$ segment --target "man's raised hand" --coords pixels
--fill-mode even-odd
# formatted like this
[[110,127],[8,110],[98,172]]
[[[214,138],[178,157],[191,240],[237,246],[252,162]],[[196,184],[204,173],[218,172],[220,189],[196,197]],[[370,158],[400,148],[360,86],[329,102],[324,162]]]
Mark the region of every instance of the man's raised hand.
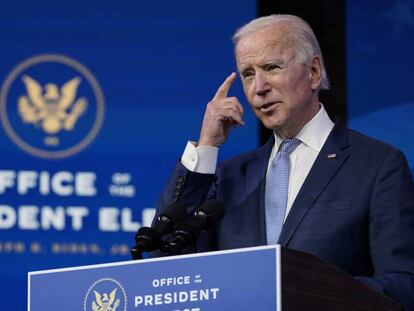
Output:
[[197,146],[215,146],[217,147],[224,143],[227,138],[232,127],[238,125],[244,125],[242,118],[244,111],[242,106],[236,97],[227,97],[228,91],[237,77],[236,73],[233,72],[222,84],[218,89],[214,97],[207,105],[200,134],[200,138]]

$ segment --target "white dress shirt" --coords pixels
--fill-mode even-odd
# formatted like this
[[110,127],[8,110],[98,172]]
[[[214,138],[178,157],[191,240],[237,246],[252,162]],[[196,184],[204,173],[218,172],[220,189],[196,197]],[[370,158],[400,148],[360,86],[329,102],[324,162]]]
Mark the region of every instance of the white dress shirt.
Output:
[[[301,141],[298,147],[290,153],[290,163],[289,182],[287,207],[285,216],[285,220],[298,193],[326,140],[334,126],[322,104],[320,104],[320,110],[300,131],[295,137]],[[189,170],[193,172],[208,174],[215,174],[217,161],[219,148],[206,146],[196,147],[196,142],[188,142],[180,162]],[[275,139],[275,143],[272,149],[268,165],[268,169],[283,139],[274,132]]]

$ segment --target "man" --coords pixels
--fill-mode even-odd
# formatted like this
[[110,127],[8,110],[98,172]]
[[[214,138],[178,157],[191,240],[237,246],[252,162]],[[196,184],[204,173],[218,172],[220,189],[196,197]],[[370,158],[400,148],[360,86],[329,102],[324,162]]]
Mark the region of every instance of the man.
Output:
[[247,100],[259,120],[268,128],[274,130],[274,135],[268,143],[256,150],[225,161],[216,169],[218,147],[223,144],[234,126],[243,125],[243,109],[236,97],[226,96],[237,75],[233,73],[225,80],[207,106],[198,143],[188,143],[183,155],[161,196],[158,211],[175,201],[190,206],[197,206],[212,196],[225,205],[225,215],[214,233],[204,232],[197,243],[198,251],[245,247],[279,243],[283,246],[315,254],[403,304],[406,310],[414,310],[414,192],[413,182],[405,159],[401,152],[390,146],[332,123],[318,97],[318,91],[330,88],[318,43],[309,25],[298,17],[287,15],[274,15],[254,20],[237,31],[234,37],[237,66]]

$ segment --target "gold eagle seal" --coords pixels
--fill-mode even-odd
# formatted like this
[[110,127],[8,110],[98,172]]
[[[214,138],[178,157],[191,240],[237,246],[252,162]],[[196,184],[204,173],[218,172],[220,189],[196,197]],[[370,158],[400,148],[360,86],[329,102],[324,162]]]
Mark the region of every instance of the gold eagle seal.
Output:
[[85,112],[87,105],[87,99],[83,97],[76,100],[77,91],[81,78],[75,77],[63,85],[60,90],[55,83],[49,83],[44,86],[45,91],[43,96],[43,87],[35,80],[27,75],[23,75],[23,81],[27,90],[27,94],[20,97],[18,101],[18,110],[24,122],[29,123],[36,124],[40,123],[42,128],[46,133],[51,134],[57,133],[63,129],[67,131],[72,131],[78,118]]
[[120,282],[112,278],[105,277],[97,280],[90,286],[84,298],[83,307],[83,311],[127,311],[127,296],[124,288]]
[[[104,116],[104,97],[99,84],[91,72],[83,65],[69,57],[55,54],[45,54],[28,59],[15,67],[7,77],[1,89],[0,98],[0,118],[6,133],[16,145],[26,152],[42,158],[57,159],[68,157],[81,151],[93,141],[101,128]],[[54,65],[53,70],[47,66]],[[83,124],[77,128],[78,123]]]

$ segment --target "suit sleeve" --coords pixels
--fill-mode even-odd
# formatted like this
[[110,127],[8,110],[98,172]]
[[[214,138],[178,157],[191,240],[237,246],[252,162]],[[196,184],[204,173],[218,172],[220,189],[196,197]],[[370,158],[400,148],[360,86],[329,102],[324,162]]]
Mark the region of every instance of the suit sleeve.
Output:
[[[208,199],[215,198],[215,186],[216,174],[207,174],[192,172],[183,166],[179,160],[171,176],[164,187],[156,206],[156,215],[153,221],[156,219],[158,214],[173,203],[179,203],[187,208],[187,212],[189,217],[195,209]],[[206,232],[201,232],[195,247],[191,247],[185,250],[184,253],[190,253],[208,251],[217,249],[215,236],[214,232]],[[154,257],[164,256],[168,254],[157,251],[150,254]],[[163,238],[167,240],[172,236],[167,236]]]
[[167,182],[162,192],[159,200],[157,204],[157,212],[161,211],[173,203],[176,202],[188,207],[190,213],[196,206],[198,206],[205,201],[210,190],[215,180],[215,174],[205,174],[192,172],[187,169],[178,161],[172,175]]
[[363,277],[358,277],[359,280],[368,285],[399,301],[403,306],[404,310],[414,310],[414,183],[407,162],[401,152],[393,149],[384,160],[375,180],[374,190],[372,194],[369,219],[370,248],[374,271],[373,278]]

